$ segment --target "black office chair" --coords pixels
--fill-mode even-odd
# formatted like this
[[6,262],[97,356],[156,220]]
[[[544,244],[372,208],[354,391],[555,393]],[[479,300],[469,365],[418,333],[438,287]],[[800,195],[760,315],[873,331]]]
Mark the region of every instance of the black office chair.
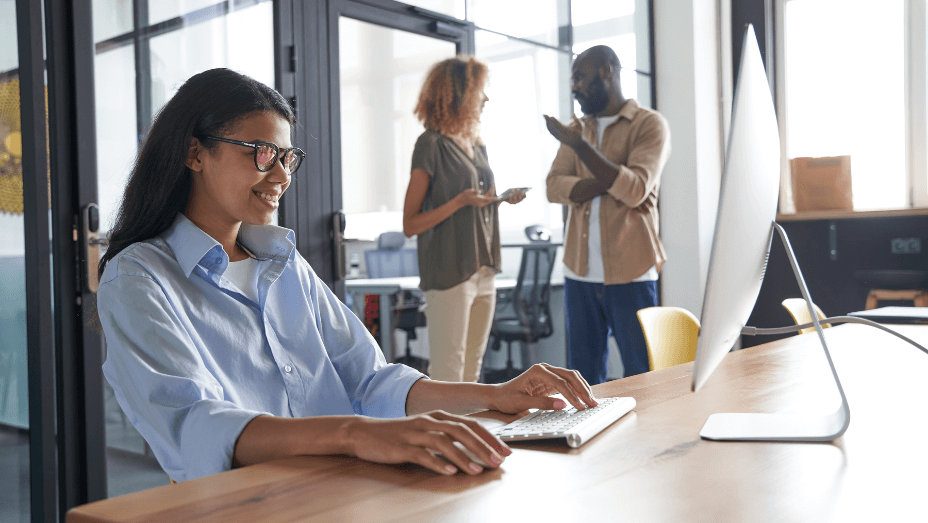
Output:
[[539,225],[530,225],[525,228],[526,237],[533,243],[549,243],[551,239],[551,231],[543,226]]
[[[537,340],[551,336],[553,332],[550,309],[551,276],[556,256],[557,246],[550,243],[550,232],[539,226],[533,226],[526,229],[526,233],[532,243],[522,247],[522,257],[516,287],[511,290],[498,290],[496,312],[491,330],[492,341],[491,349],[499,352],[502,341],[507,343],[507,358],[506,369],[494,370],[485,369],[484,381],[488,383],[499,383],[507,381],[521,374],[525,369],[515,369],[512,358],[512,343],[517,341],[522,343],[522,361],[524,366],[529,360],[528,356]],[[533,239],[534,232],[539,234]]]
[[[417,249],[405,248],[405,236],[400,232],[385,232],[378,237],[378,249],[365,251],[368,276],[374,278],[418,276]],[[417,339],[416,328],[427,325],[425,314],[420,310],[423,303],[421,294],[414,291],[401,290],[391,297],[391,309],[393,313],[393,325],[388,332],[384,332],[381,336],[392,336],[395,328],[406,332],[406,346],[404,355],[395,358],[393,362],[403,364],[425,373],[428,369],[428,359],[412,355],[410,341]]]

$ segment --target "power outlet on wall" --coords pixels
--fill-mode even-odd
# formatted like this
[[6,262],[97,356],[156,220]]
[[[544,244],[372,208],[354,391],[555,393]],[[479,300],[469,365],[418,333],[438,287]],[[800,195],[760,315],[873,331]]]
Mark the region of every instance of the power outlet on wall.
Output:
[[921,251],[921,238],[891,238],[891,254],[919,254]]

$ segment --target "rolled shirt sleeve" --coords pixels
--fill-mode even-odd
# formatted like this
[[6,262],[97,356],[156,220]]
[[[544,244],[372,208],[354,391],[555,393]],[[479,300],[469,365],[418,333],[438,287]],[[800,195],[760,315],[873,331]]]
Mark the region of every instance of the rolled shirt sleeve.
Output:
[[640,125],[641,132],[636,136],[633,144],[630,148],[627,163],[619,165],[619,171],[613,183],[607,190],[607,194],[629,207],[634,208],[643,204],[654,191],[659,181],[661,172],[670,155],[669,136],[669,126],[662,115],[650,112],[645,122]]
[[576,166],[579,160],[575,151],[569,146],[562,144],[559,148],[546,179],[547,198],[550,202],[568,205],[577,205],[570,199],[570,195],[574,187],[581,179],[577,171]]

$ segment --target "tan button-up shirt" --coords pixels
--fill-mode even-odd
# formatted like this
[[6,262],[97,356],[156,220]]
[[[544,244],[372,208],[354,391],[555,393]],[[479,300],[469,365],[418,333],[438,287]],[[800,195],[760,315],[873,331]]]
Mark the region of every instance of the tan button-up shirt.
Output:
[[[657,204],[661,172],[670,154],[670,135],[668,123],[658,112],[639,106],[635,100],[629,100],[619,112],[619,118],[606,128],[599,151],[610,161],[619,166],[618,175],[601,200],[600,227],[605,284],[621,284],[630,282],[654,266],[659,270],[666,259],[665,252],[659,237],[659,221]],[[572,206],[564,240],[564,265],[579,276],[586,276],[588,269],[588,237],[591,199],[577,205],[568,198],[579,179],[595,177],[572,148],[561,144],[546,181],[548,201]],[[596,118],[584,116],[582,134],[583,139],[596,146]]]

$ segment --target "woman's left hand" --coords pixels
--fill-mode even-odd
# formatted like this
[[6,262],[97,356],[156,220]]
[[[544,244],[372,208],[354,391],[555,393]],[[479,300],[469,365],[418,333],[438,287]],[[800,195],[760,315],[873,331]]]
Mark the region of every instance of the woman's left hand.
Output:
[[540,363],[532,366],[529,370],[508,382],[496,386],[498,389],[493,397],[493,409],[512,414],[534,408],[548,410],[560,410],[568,405],[562,400],[548,397],[558,392],[572,405],[579,410],[597,406],[598,403],[593,396],[591,388],[578,371],[561,368],[544,363]]

